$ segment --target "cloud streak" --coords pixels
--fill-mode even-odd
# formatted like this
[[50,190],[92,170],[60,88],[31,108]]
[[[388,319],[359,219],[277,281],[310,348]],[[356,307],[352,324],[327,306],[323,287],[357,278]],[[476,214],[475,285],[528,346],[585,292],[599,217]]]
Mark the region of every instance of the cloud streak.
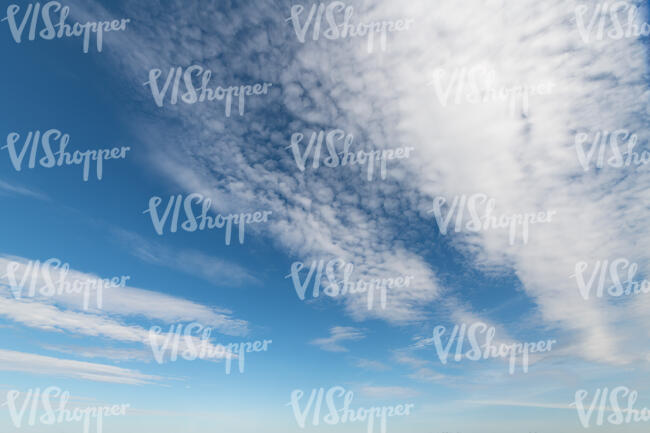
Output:
[[[111,287],[103,289],[101,310],[94,308],[93,312],[106,315],[129,316],[143,316],[151,320],[159,320],[166,323],[187,322],[199,322],[224,334],[237,336],[244,335],[248,332],[248,323],[244,320],[233,318],[230,310],[206,306],[180,298],[148,290],[126,286],[124,287]],[[29,260],[25,258],[10,256],[0,256],[0,288],[4,287],[8,295],[11,289],[11,283],[7,271],[12,264],[17,264],[17,268],[14,273],[17,283],[21,282],[25,274],[29,272],[28,264]],[[52,296],[43,296],[37,289],[35,299],[44,302],[53,302],[72,310],[83,310],[83,296],[79,293],[56,293]],[[99,280],[99,276],[70,269],[65,277],[65,281],[73,282],[78,281]],[[42,272],[38,274],[28,274],[22,296],[27,296],[32,277],[37,288],[44,287],[47,282]],[[62,274],[60,268],[50,267],[50,274],[53,281],[57,282]],[[95,298],[91,293],[90,307],[96,307]],[[28,304],[24,304],[24,308],[28,308]],[[9,299],[1,301],[7,303]]]
[[366,337],[360,330],[350,327],[335,326],[330,329],[330,336],[328,337],[315,339],[309,343],[318,346],[323,350],[331,352],[345,352],[350,351],[339,343],[347,341],[357,341]]
[[136,385],[154,384],[164,380],[159,376],[143,374],[135,370],[127,369],[104,364],[92,363],[52,357],[8,350],[0,350],[0,370],[25,372],[33,374],[40,374],[109,383]]

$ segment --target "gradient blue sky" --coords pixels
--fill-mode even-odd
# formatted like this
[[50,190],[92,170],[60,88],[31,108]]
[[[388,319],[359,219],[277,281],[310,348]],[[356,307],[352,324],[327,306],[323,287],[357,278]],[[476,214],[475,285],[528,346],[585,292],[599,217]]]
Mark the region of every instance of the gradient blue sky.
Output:
[[[4,282],[0,312],[0,402],[7,390],[59,386],[81,399],[132,405],[128,416],[105,419],[105,432],[287,432],[300,430],[288,405],[291,390],[341,386],[355,391],[355,405],[415,403],[412,416],[389,419],[389,432],[538,433],[583,431],[571,404],[576,390],[624,385],[639,391],[639,406],[650,406],[649,298],[584,301],[571,277],[576,262],[621,257],[638,263],[640,280],[648,273],[650,178],[647,166],[583,171],[572,144],[575,131],[627,129],[640,136],[640,149],[647,149],[649,109],[647,37],[584,43],[575,27],[575,1],[520,1],[513,5],[479,1],[352,2],[358,21],[415,18],[411,30],[389,35],[386,51],[366,52],[364,38],[299,42],[289,22],[291,2],[67,1],[75,20],[131,18],[125,32],[104,34],[104,51],[83,53],[80,39],[13,42],[6,20],[0,24],[0,53],[5,61],[0,71],[0,135],[55,128],[71,135],[70,150],[131,146],[127,159],[105,162],[103,179],[83,182],[78,166],[14,170],[5,148],[0,153],[0,259],[63,260],[78,272],[103,277],[130,275],[129,288],[106,295],[112,308],[88,313],[61,299],[14,300]],[[482,62],[494,64],[505,83],[552,81],[558,84],[554,94],[532,100],[529,116],[510,116],[506,108],[487,104],[441,107],[428,83],[433,68]],[[148,347],[119,337],[122,331],[194,321],[217,327],[216,343],[273,339],[268,352],[247,354],[245,373],[224,374],[223,364],[200,360],[156,364]],[[415,339],[430,337],[434,326],[478,322],[493,324],[504,341],[558,340],[557,348],[531,364],[529,373],[509,375],[506,363],[496,360],[441,364],[433,348],[413,349]],[[505,232],[440,235],[429,210],[433,197],[476,193],[494,196],[502,211],[558,210],[557,222],[533,226],[529,244],[509,246]],[[292,262],[339,257],[354,263],[356,277],[415,275],[413,287],[390,293],[387,309],[366,310],[363,297],[301,302],[288,278]],[[244,116],[225,117],[221,102],[157,107],[145,82],[151,69],[194,64],[211,68],[213,85],[273,82],[269,96],[248,98]],[[213,213],[273,210],[268,224],[248,225],[244,244],[224,245],[223,230],[157,235],[145,210],[151,197],[195,192],[213,197]],[[359,166],[298,170],[288,147],[291,133],[337,128],[353,134],[360,149],[415,147],[413,157],[389,164],[388,178],[368,181]],[[116,367],[99,380],[83,378],[84,370],[64,363],[50,370],[28,360],[32,354]],[[345,327],[338,352],[313,342],[336,334],[337,327]],[[313,427],[313,432],[365,432],[362,424]],[[598,432],[646,432],[647,424],[595,427]],[[30,432],[82,431],[80,425],[22,428]],[[57,308],[48,325],[33,313],[40,304]],[[5,407],[0,410],[0,431],[15,431]],[[113,335],[97,335],[99,321],[117,327]],[[162,313],[153,306],[176,298]]]

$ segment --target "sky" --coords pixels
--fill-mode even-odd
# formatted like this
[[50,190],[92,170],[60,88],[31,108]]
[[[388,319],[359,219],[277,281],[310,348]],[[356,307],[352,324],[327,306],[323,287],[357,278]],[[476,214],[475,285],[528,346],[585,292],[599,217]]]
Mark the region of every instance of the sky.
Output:
[[[616,165],[610,145],[589,147],[605,131],[618,131],[622,149],[634,135],[636,153],[648,152],[650,110],[648,36],[624,33],[629,10],[638,26],[650,21],[645,1],[618,2],[619,13],[603,7],[606,2],[465,0],[357,1],[327,3],[308,20],[313,3],[270,1],[85,0],[60,2],[69,8],[68,24],[128,19],[123,29],[104,32],[100,51],[94,33],[85,52],[83,37],[29,38],[30,27],[45,29],[43,21],[27,21],[19,43],[14,37],[30,2],[20,1],[14,18],[0,21],[0,93],[0,222],[0,432],[84,432],[83,423],[14,423],[8,401],[12,393],[53,387],[70,392],[70,407],[129,404],[125,415],[104,418],[103,432],[370,432],[366,422],[314,423],[310,412],[302,428],[291,400],[297,389],[305,392],[298,406],[304,411],[312,390],[340,387],[353,392],[352,408],[413,404],[409,415],[389,417],[385,431],[417,433],[647,432],[647,421],[584,426],[574,404],[578,391],[587,391],[586,406],[598,390],[625,387],[638,393],[635,408],[650,407],[650,294],[583,296],[590,277],[609,288],[619,272],[640,283],[650,279],[650,164]],[[508,359],[460,357],[443,362],[436,332],[444,326],[443,347],[456,327],[464,330],[478,324],[494,329],[497,344],[554,341],[549,350],[530,355],[526,370],[519,359],[511,373]],[[269,340],[265,350],[205,359],[156,359],[156,348],[171,331],[193,324],[209,329],[212,346]],[[87,306],[80,293],[16,293],[15,278],[49,260],[69,267],[65,281],[109,279],[124,281],[103,290],[101,306],[92,295]],[[49,132],[53,151],[68,133],[68,152],[129,147],[123,157],[104,160],[100,180],[94,160],[85,181],[82,165],[29,166],[30,152],[45,158],[44,147],[23,147],[30,132]],[[527,236],[501,228],[470,230],[471,211],[444,223],[434,211],[443,197],[442,217],[470,202],[484,212],[490,198],[496,215],[551,214],[551,219],[530,224]],[[244,100],[232,92],[231,110],[225,98],[185,103],[186,77],[179,76],[178,102],[174,103],[174,68],[202,67],[188,80],[199,89],[201,71],[210,70],[209,89],[250,86]],[[265,213],[264,221],[249,216],[244,231],[233,222],[230,238],[225,229],[185,230],[187,197],[194,198],[194,214],[223,215]],[[382,305],[379,289],[369,309],[368,292],[323,294],[330,279],[342,281],[347,264],[349,281],[392,280]],[[328,18],[342,26],[347,7],[353,23],[408,22],[374,38],[328,33]],[[352,152],[395,152],[382,174],[379,158],[372,174],[365,164],[334,164],[330,149],[341,155],[346,139]],[[467,98],[473,76],[480,90],[552,84],[525,99]],[[18,169],[10,151],[27,152]],[[321,295],[312,296],[320,262]],[[323,131],[320,159],[314,160],[319,131]],[[38,287],[46,283],[43,274],[35,274]],[[152,340],[152,329],[158,329],[162,340]]]

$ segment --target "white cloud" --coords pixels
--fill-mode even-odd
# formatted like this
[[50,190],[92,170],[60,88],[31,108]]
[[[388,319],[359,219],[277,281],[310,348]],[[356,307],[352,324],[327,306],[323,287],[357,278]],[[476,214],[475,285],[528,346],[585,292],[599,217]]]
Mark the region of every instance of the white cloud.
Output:
[[448,383],[448,377],[433,370],[429,368],[419,368],[414,372],[408,375],[408,377],[419,382]]
[[126,326],[113,319],[92,314],[61,310],[54,306],[37,302],[24,300],[20,301],[0,296],[0,314],[14,321],[33,328],[51,331],[64,331],[87,336],[99,336],[119,341],[147,343],[149,332],[140,326]]
[[420,393],[416,390],[410,388],[397,386],[364,386],[360,388],[360,392],[364,395],[371,398],[406,398],[418,396]]
[[505,401],[500,401],[494,400],[492,401],[468,400],[462,402],[464,403],[476,405],[499,406],[526,407],[534,408],[553,409],[566,409],[575,410],[575,407],[571,407],[570,404],[554,403],[541,403],[527,402]]
[[137,371],[103,364],[84,362],[7,350],[0,350],[0,371],[17,371],[35,374],[45,374],[49,375],[102,382],[129,384],[134,385],[149,384],[160,382],[163,377],[143,374]]
[[21,195],[45,201],[51,200],[46,196],[40,193],[16,184],[10,184],[1,180],[0,181],[0,195],[8,194],[15,195]]
[[394,360],[399,363],[407,365],[414,368],[419,368],[424,366],[430,363],[430,361],[417,358],[403,351],[395,351],[393,355]]
[[[224,334],[237,336],[244,335],[248,332],[248,323],[243,320],[234,318],[229,310],[207,306],[180,298],[148,290],[126,286],[104,288],[102,292],[103,300],[101,310],[97,309],[96,296],[90,295],[90,305],[93,312],[110,315],[129,316],[136,316],[141,315],[152,320],[159,320],[166,323],[187,322],[198,322],[206,326],[214,327],[218,331]],[[19,285],[28,271],[28,259],[19,257],[7,256],[0,256],[0,289],[5,285],[5,291],[9,294],[12,283],[7,273],[9,266],[16,262],[17,266],[15,273],[16,281]],[[34,299],[44,302],[56,302],[71,309],[82,310],[84,305],[83,296],[79,293],[57,293],[49,297],[41,295],[40,291],[36,289]],[[33,277],[37,289],[45,286],[46,280],[42,273],[36,274],[27,274],[26,282],[21,294],[23,298],[29,295],[29,286]],[[70,269],[64,280],[72,282],[77,281],[99,280],[99,276]],[[58,282],[62,272],[59,268],[49,267],[49,271],[53,281]]]
[[383,363],[378,361],[360,358],[355,360],[355,365],[360,368],[368,370],[378,371],[382,371],[389,370],[390,367]]
[[357,341],[366,337],[360,330],[350,327],[335,326],[330,329],[330,337],[315,339],[309,343],[319,346],[323,350],[333,352],[346,352],[349,350],[338,343],[349,341]]
[[[367,141],[358,127],[365,119],[349,119],[344,112],[314,113],[315,105],[331,111],[327,106],[334,102],[333,95],[315,94],[292,94],[289,89],[303,86],[308,92],[317,92],[313,78],[325,72],[311,56],[311,50],[299,50],[294,57],[288,50],[296,48],[294,36],[286,31],[285,10],[277,5],[255,6],[255,15],[263,14],[282,23],[282,29],[269,28],[272,38],[264,37],[265,30],[255,29],[260,37],[250,36],[254,43],[243,43],[226,58],[256,57],[258,53],[273,51],[273,55],[256,68],[236,62],[226,67],[207,53],[205,43],[225,32],[229,33],[244,24],[231,22],[203,35],[201,39],[177,39],[166,33],[158,34],[145,16],[132,32],[115,35],[112,44],[119,56],[113,57],[134,82],[143,83],[149,69],[197,62],[211,69],[213,82],[237,82],[239,74],[275,83],[268,101],[247,103],[246,116],[224,118],[222,107],[210,103],[196,104],[191,107],[170,106],[156,112],[162,122],[168,114],[180,122],[181,128],[174,130],[139,121],[137,131],[144,142],[152,145],[151,157],[156,167],[183,191],[197,192],[212,199],[214,211],[225,212],[264,209],[274,211],[269,223],[262,228],[251,226],[249,235],[269,235],[290,254],[304,260],[337,256],[355,264],[355,276],[365,279],[411,275],[415,277],[410,287],[388,291],[388,308],[368,310],[364,296],[346,295],[345,308],[357,320],[376,317],[395,322],[413,322],[426,316],[425,305],[436,299],[439,291],[435,277],[427,262],[405,246],[393,242],[397,227],[387,227],[388,218],[377,218],[376,211],[382,208],[382,199],[395,191],[396,182],[403,174],[403,170],[377,189],[377,197],[364,197],[366,182],[357,168],[299,174],[286,147],[291,133],[313,127],[307,118],[318,118],[357,134],[362,146]],[[291,124],[269,125],[259,114],[272,99],[285,105],[295,119]],[[187,16],[211,14],[211,8],[182,5]],[[151,104],[151,93],[142,85],[140,95],[145,106]],[[387,147],[388,143],[381,139],[372,144],[378,147]],[[336,47],[327,53],[340,58]],[[219,43],[219,50],[230,50],[228,46]],[[287,93],[280,95],[276,89],[287,88]],[[309,98],[317,96],[323,100],[313,100],[306,106]],[[128,11],[130,16],[138,16],[138,10]],[[328,78],[323,82],[329,86],[335,84]],[[374,119],[368,127],[379,125]],[[346,101],[336,101],[346,107]]]
[[108,359],[116,361],[131,361],[150,362],[154,358],[151,350],[127,348],[86,347],[76,346],[62,346],[44,345],[43,348],[49,350],[87,358],[99,358]]
[[[155,334],[140,326],[123,324],[114,319],[93,314],[61,310],[54,306],[33,301],[20,300],[20,301],[0,296],[0,314],[14,321],[29,327],[47,331],[63,331],[89,337],[101,337],[120,342],[139,343],[151,348],[153,342],[159,347],[164,347],[163,343],[168,335],[174,333],[165,331]],[[180,353],[188,347],[188,342],[192,342],[195,348],[201,347],[202,341],[198,336],[191,335],[180,339],[178,349]],[[215,353],[213,360],[220,360],[226,358],[228,354],[225,349],[219,352],[216,351],[217,346],[223,346],[223,343],[214,344],[206,342],[207,353]],[[230,353],[231,357],[236,359],[238,355]]]
[[[417,17],[411,30],[390,35],[387,53],[366,53],[364,39],[320,40],[299,44],[286,26],[287,7],[257,6],[255,11],[284,26],[253,29],[243,22],[233,22],[193,39],[147,27],[148,17],[140,16],[141,27],[114,39],[115,57],[131,82],[144,83],[148,68],[201,63],[212,69],[214,82],[236,82],[240,76],[275,82],[269,102],[248,104],[245,118],[223,118],[222,107],[203,104],[171,106],[155,112],[163,119],[174,117],[183,127],[166,129],[134,118],[143,141],[151,144],[153,163],[181,189],[211,196],[215,210],[272,209],[274,218],[266,232],[250,229],[257,235],[270,235],[284,251],[305,260],[336,255],[355,264],[360,276],[368,278],[404,274],[416,275],[413,287],[389,292],[389,308],[368,310],[363,296],[347,296],[346,311],[356,320],[380,318],[395,324],[429,319],[429,307],[437,300],[463,296],[463,292],[443,291],[428,258],[432,250],[434,222],[426,210],[434,197],[484,193],[496,199],[498,213],[557,210],[554,223],[533,225],[527,246],[509,246],[506,231],[488,231],[476,235],[450,234],[451,243],[475,268],[516,273],[541,325],[557,330],[579,358],[619,365],[638,361],[638,340],[646,341],[648,320],[633,303],[615,305],[607,300],[582,301],[570,276],[577,261],[623,256],[637,261],[647,274],[649,234],[646,203],[650,202],[650,171],[607,168],[585,172],[578,162],[573,144],[575,132],[625,128],[636,133],[643,143],[648,139],[647,53],[643,41],[631,38],[583,44],[573,18],[577,1],[515,2],[497,10],[497,3],[472,0],[461,8],[452,0],[440,1],[433,10],[427,0],[404,3],[382,2],[355,9],[362,16]],[[368,183],[355,167],[321,168],[299,173],[287,150],[290,133],[323,127],[343,129],[353,134],[357,143],[382,149],[404,143],[415,147],[414,156],[390,167],[390,179]],[[549,80],[556,84],[552,95],[531,98],[529,114],[512,116],[504,104],[484,104],[441,107],[433,87],[427,85],[432,69],[468,66],[486,62],[493,66],[504,86]],[[211,7],[184,4],[182,22],[196,16],[211,16]],[[212,42],[245,29],[252,33],[233,48]],[[270,121],[263,104],[281,107],[283,115]],[[139,97],[153,107],[151,96],[143,86]],[[258,66],[236,59],[264,57]],[[482,308],[469,304],[469,311]]]
[[169,248],[157,242],[149,241],[140,235],[122,230],[114,230],[114,232],[131,254],[146,262],[169,267],[203,279],[217,286],[237,286],[247,284],[258,284],[261,283],[244,268],[233,262],[204,254],[198,251],[185,249]]

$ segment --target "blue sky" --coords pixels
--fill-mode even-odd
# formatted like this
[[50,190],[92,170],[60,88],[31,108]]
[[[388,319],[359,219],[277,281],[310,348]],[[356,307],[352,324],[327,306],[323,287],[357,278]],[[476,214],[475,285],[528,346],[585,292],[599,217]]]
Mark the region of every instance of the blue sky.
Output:
[[[350,2],[360,22],[414,18],[412,29],[389,34],[386,50],[366,51],[365,39],[298,40],[288,20],[292,2],[69,1],[72,21],[130,18],[126,31],[105,33],[102,53],[92,48],[84,55],[79,38],[13,42],[7,21],[0,22],[0,52],[6,61],[0,71],[0,128],[3,136],[56,129],[70,135],[70,151],[130,146],[126,159],[105,161],[103,178],[83,181],[79,166],[14,170],[6,149],[0,150],[0,261],[0,275],[10,261],[61,259],[78,273],[103,278],[130,276],[127,287],[106,292],[104,309],[84,312],[71,297],[14,300],[5,279],[0,279],[0,402],[7,391],[59,386],[83,401],[131,404],[128,416],[105,419],[105,431],[208,432],[283,432],[300,430],[288,404],[292,390],[342,386],[355,392],[355,405],[414,403],[413,415],[389,419],[389,432],[460,433],[578,432],[583,429],[571,404],[578,389],[626,386],[639,391],[638,407],[650,406],[648,294],[626,299],[582,299],[571,276],[577,263],[624,257],[638,265],[637,279],[649,278],[649,165],[584,171],[575,157],[575,132],[625,129],[639,136],[638,151],[647,149],[649,106],[647,38],[625,38],[583,43],[572,19],[578,1],[522,2],[512,5],[473,0],[461,8],[455,1]],[[531,98],[529,114],[512,116],[505,106],[485,104],[441,107],[429,82],[433,68],[491,63],[504,84],[552,80],[558,87],[552,95]],[[498,360],[441,364],[432,345],[415,349],[415,342],[431,337],[434,327],[478,322],[494,326],[501,341],[557,340],[554,350],[532,360],[528,373],[508,374],[508,363]],[[480,193],[493,197],[503,213],[557,210],[555,222],[532,226],[528,244],[509,245],[506,231],[441,234],[429,209],[435,196],[451,197]],[[192,322],[214,327],[213,343],[272,340],[269,351],[247,354],[245,372],[225,375],[223,361],[198,360],[155,363],[151,349],[139,338],[152,327]],[[363,295],[300,301],[289,276],[292,263],[338,258],[354,264],[354,278],[414,276],[413,286],[389,292],[387,308],[367,310]],[[244,244],[225,245],[223,230],[157,234],[146,210],[151,197],[193,193],[212,198],[212,214],[272,210],[268,223],[247,225]],[[359,165],[299,170],[288,147],[292,133],[344,129],[361,149],[414,148],[412,157],[388,163],[388,176],[368,181]],[[197,65],[212,70],[212,86],[273,82],[268,95],[247,97],[244,115],[225,115],[222,101],[156,106],[147,82],[150,70]],[[602,432],[647,432],[645,423],[592,428]],[[81,424],[22,427],[35,432],[81,431]],[[365,425],[308,426],[305,431],[357,432]],[[1,431],[16,431],[4,406],[0,414]]]

